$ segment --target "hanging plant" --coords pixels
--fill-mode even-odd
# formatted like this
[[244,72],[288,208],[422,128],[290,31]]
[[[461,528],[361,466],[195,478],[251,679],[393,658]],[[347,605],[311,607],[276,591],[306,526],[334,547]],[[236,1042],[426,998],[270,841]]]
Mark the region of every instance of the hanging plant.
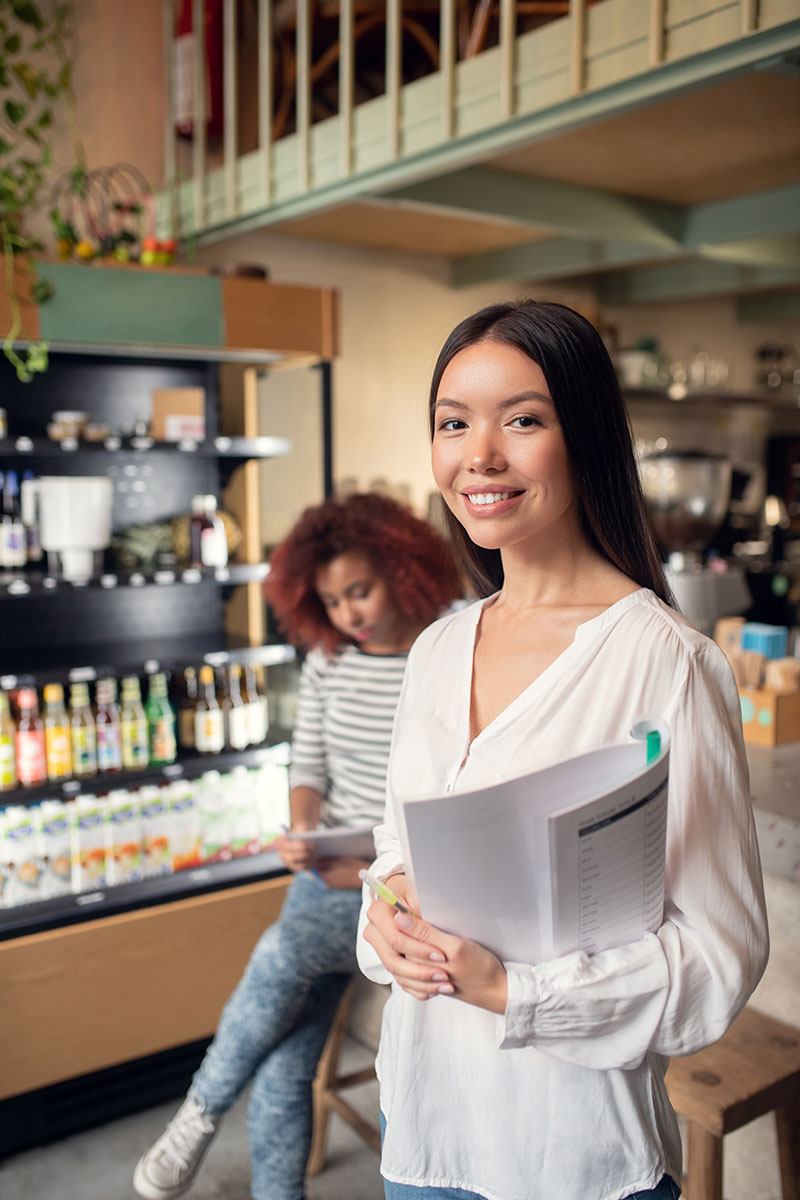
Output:
[[[28,302],[16,292],[15,268],[21,259],[32,269],[32,256],[44,247],[25,230],[25,215],[39,207],[52,163],[51,139],[55,120],[55,103],[65,96],[67,115],[74,127],[74,103],[70,62],[67,51],[74,31],[72,5],[59,2],[45,13],[31,0],[0,0],[0,249],[4,255],[4,284],[11,312],[11,323],[5,334],[3,348],[21,380],[26,381],[47,368],[47,347],[41,341],[20,352],[15,345],[22,327],[21,304]],[[42,304],[52,295],[52,285],[37,279],[31,287],[32,302]]]

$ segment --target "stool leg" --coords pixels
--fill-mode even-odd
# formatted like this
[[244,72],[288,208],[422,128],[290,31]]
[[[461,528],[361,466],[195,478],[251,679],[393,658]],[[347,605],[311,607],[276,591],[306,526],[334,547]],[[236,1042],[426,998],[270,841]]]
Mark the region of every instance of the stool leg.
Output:
[[330,1108],[328,1101],[338,1074],[340,1057],[349,1026],[350,1015],[355,982],[351,980],[343,994],[321,1056],[313,1086],[313,1115],[312,1140],[305,1174],[311,1176],[319,1173],[323,1169]]
[[722,1200],[722,1139],[710,1133],[695,1123],[689,1121],[687,1136],[687,1157],[686,1200]]
[[800,1200],[800,1114],[795,1107],[784,1106],[775,1110],[775,1118],[782,1189],[782,1200]]

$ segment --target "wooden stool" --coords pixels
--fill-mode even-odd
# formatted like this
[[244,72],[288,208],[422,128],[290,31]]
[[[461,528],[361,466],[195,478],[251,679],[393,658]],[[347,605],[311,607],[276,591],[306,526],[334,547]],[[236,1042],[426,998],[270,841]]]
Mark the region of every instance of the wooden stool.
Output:
[[[313,1175],[321,1171],[324,1163],[328,1121],[333,1110],[379,1155],[381,1148],[380,1128],[366,1121],[339,1093],[343,1090],[375,1079],[374,1065],[346,1074],[339,1074],[339,1060],[346,1037],[352,1032],[365,1045],[376,1051],[380,1025],[380,1012],[390,989],[371,983],[358,974],[349,983],[342,997],[319,1063],[313,1090],[313,1133],[306,1174]],[[355,1005],[355,1009],[370,1010],[362,1020],[366,1027],[366,1037],[358,1037],[359,1029],[350,1030]]]
[[749,1008],[745,1008],[725,1035],[714,1045],[696,1054],[671,1060],[666,1080],[671,1104],[688,1121],[686,1200],[722,1200],[723,1162],[723,1136],[771,1110],[775,1117],[783,1200],[800,1200],[800,1031]]

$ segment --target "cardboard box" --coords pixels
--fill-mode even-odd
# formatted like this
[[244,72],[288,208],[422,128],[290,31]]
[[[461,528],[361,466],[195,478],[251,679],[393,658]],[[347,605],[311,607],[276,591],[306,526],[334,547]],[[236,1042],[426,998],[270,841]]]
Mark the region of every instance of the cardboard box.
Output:
[[198,387],[175,388],[153,389],[152,396],[151,436],[157,440],[175,442],[188,438],[201,442],[206,437],[205,418],[205,389]]
[[800,740],[800,692],[786,692],[771,688],[739,688],[744,737],[746,742],[767,747]]

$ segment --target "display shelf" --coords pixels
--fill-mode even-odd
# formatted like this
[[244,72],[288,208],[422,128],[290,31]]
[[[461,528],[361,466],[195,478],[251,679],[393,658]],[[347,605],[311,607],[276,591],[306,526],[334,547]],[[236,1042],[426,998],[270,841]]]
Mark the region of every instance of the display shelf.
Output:
[[20,686],[42,686],[49,682],[91,682],[106,675],[151,674],[159,670],[179,671],[188,666],[208,665],[221,666],[234,662],[263,667],[277,666],[293,661],[297,653],[294,647],[275,643],[262,646],[237,645],[234,640],[202,632],[184,637],[129,639],[124,642],[101,642],[91,645],[68,644],[57,653],[49,649],[40,659],[29,648],[17,659],[5,653],[0,664],[0,688],[8,691]]
[[110,590],[120,587],[137,587],[214,584],[233,586],[254,582],[262,582],[269,573],[269,565],[265,563],[250,564],[232,563],[225,567],[211,568],[196,568],[187,565],[144,570],[119,570],[106,572],[83,580],[67,580],[58,575],[39,570],[0,571],[0,599],[7,596],[49,595],[88,588]]
[[226,772],[237,766],[256,767],[269,760],[273,746],[290,741],[291,731],[272,726],[264,743],[241,750],[202,755],[192,751],[181,751],[174,763],[158,766],[100,774],[80,779],[72,777],[25,787],[20,786],[0,792],[0,805],[34,805],[50,799],[68,800],[77,795],[99,795],[116,788],[135,788],[149,784],[164,784],[180,779],[195,779],[207,771]]
[[291,451],[291,444],[287,438],[260,436],[251,438],[220,436],[204,441],[187,438],[177,442],[158,441],[148,436],[110,436],[102,441],[88,441],[84,439],[71,438],[55,441],[47,437],[20,436],[0,439],[0,459],[13,457],[61,459],[79,454],[100,455],[104,454],[157,452],[246,461],[252,459],[287,456]]
[[268,850],[260,853],[223,862],[206,864],[178,872],[149,877],[136,882],[100,888],[0,910],[0,941],[128,911],[148,907],[278,876],[288,873],[277,852]]

